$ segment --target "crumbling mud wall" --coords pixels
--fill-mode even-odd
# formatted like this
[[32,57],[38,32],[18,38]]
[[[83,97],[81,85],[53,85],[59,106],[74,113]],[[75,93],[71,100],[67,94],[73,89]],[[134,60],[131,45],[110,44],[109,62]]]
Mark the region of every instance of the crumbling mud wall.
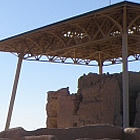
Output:
[[63,129],[62,128],[60,129],[41,128],[36,130],[30,131],[26,131],[25,129],[21,128],[15,128],[0,132],[0,140],[140,140],[140,129],[138,128],[130,128],[122,129],[124,128],[109,125],[105,125],[104,124],[100,125],[96,125],[80,127],[71,128]]
[[[89,75],[84,75],[79,78],[78,83],[78,90],[76,94],[70,94],[68,88],[64,88],[57,91],[52,91],[48,92],[48,100],[46,108],[47,114],[47,127],[50,128],[61,128],[76,127],[89,125],[94,124],[102,124],[104,123],[118,126],[122,126],[122,73],[118,74],[114,74],[112,75],[106,74],[100,75],[92,73],[87,74]],[[133,126],[140,127],[140,73],[136,72],[129,72],[129,83],[130,89],[129,87],[130,107],[130,125]]]

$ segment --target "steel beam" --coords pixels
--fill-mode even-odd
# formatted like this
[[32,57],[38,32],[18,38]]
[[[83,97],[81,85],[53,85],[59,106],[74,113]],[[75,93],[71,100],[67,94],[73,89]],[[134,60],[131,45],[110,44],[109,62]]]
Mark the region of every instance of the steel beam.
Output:
[[124,4],[123,15],[123,25],[122,40],[122,63],[123,61],[122,68],[123,69],[122,76],[122,85],[123,89],[122,87],[123,91],[123,126],[124,128],[129,127],[129,86],[128,71],[128,59],[127,61],[128,57],[128,37],[127,22],[127,12],[126,7]]
[[11,119],[14,105],[16,95],[17,87],[19,79],[20,72],[23,58],[23,54],[20,54],[19,57],[17,65],[16,73],[14,81],[12,93],[10,102],[9,109],[7,117],[6,125],[5,126],[5,130],[8,130],[10,126]]

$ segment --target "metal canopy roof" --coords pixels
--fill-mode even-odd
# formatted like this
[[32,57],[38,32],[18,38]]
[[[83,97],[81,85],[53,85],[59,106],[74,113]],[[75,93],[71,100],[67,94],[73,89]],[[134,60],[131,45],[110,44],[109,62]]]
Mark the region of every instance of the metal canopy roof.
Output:
[[128,61],[131,61],[140,59],[140,4],[125,1],[108,7],[93,11],[53,24],[24,33],[4,40],[0,41],[0,51],[9,52],[17,54],[19,58],[18,60],[17,69],[14,82],[12,93],[6,125],[5,130],[9,129],[10,125],[14,102],[15,100],[16,92],[22,61],[23,59],[28,60],[33,60],[47,62],[51,62],[69,64],[76,64],[94,66],[99,66],[99,73],[102,74],[102,66],[110,65],[120,63],[122,62],[123,76],[122,80],[123,90],[123,127],[125,128],[129,126],[129,94],[128,71]]
[[138,60],[140,55],[140,4],[129,2],[122,2],[117,4],[113,5],[97,10],[92,11],[69,19],[53,24],[40,28],[27,32],[13,37],[0,41],[0,51],[16,53],[17,54],[21,53],[24,54],[24,59],[28,60],[47,61],[59,63],[67,63],[74,64],[89,65],[93,66],[102,64],[102,66],[114,64],[121,63],[122,59],[122,42],[123,20],[123,7],[126,6],[127,13],[126,24],[127,22],[128,40],[128,56],[134,56],[130,58],[129,57],[129,61]]

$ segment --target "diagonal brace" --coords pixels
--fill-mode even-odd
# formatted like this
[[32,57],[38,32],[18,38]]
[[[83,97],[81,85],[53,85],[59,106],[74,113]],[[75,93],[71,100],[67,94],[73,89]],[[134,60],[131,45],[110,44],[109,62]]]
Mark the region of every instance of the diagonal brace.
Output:
[[8,114],[6,123],[5,130],[8,130],[10,126],[11,119],[14,105],[15,99],[17,88],[18,83],[19,79],[20,72],[23,58],[24,55],[23,54],[19,54],[19,57],[17,67],[16,73],[14,81],[12,93],[11,97],[11,101],[10,102]]

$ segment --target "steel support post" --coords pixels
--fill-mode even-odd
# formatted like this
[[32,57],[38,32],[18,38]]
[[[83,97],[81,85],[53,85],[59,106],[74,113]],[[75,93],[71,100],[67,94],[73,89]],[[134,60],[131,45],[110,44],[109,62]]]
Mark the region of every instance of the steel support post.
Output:
[[103,72],[103,67],[101,62],[99,65],[99,74],[102,74]]
[[9,129],[11,120],[13,109],[14,104],[15,100],[16,93],[19,77],[21,68],[23,57],[22,53],[21,55],[20,53],[18,60],[17,66],[16,73],[14,81],[12,93],[10,102],[9,109],[8,113],[7,118],[5,129],[6,130],[8,130]]
[[98,64],[99,68],[99,74],[102,74],[103,72],[103,64],[101,56],[101,53],[99,53],[99,60]]
[[129,127],[129,86],[128,71],[128,59],[127,61],[128,57],[128,37],[127,22],[127,15],[126,6],[124,6],[123,13],[123,26],[122,41],[122,64],[123,62],[122,67],[123,70],[122,75],[122,85],[123,89],[122,87],[123,91],[123,126],[124,128]]

